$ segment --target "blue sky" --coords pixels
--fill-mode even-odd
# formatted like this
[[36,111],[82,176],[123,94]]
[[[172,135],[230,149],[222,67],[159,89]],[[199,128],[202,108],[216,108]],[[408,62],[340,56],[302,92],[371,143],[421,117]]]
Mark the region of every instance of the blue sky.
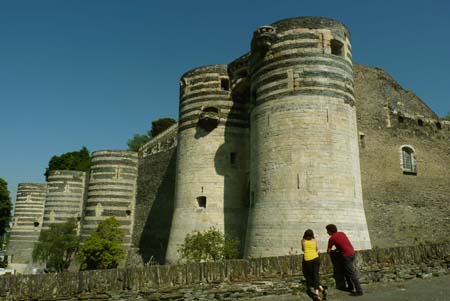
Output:
[[64,0],[0,0],[0,176],[8,182],[10,191],[14,198],[18,182],[44,182],[43,174],[50,158],[65,152],[78,150],[84,145],[91,151],[106,149],[125,149],[127,140],[135,133],[145,133],[149,128],[152,120],[162,117],[177,117],[179,77],[186,71],[202,65],[227,63],[248,51],[253,31],[258,27],[286,18],[300,16],[321,16],[335,18],[346,24],[351,29],[354,62],[384,68],[406,89],[414,91],[441,117],[450,111],[450,1],[345,1],[282,1],[230,0],[224,1]]

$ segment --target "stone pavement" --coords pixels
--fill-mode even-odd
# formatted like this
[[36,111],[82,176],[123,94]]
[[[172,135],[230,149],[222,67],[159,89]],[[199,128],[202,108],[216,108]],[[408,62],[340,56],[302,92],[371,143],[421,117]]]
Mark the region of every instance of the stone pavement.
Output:
[[[365,292],[363,296],[356,297],[350,296],[347,293],[331,289],[327,300],[332,301],[348,301],[352,300],[357,301],[432,301],[436,300],[443,301],[450,301],[450,275],[447,276],[435,277],[424,279],[416,279],[400,282],[376,283],[364,286]],[[286,296],[260,298],[251,300],[266,301],[303,301],[312,300],[304,295],[295,297],[286,295]]]
[[450,301],[450,275],[446,276],[436,277],[425,279],[417,279],[401,282],[379,283],[372,284],[365,287],[365,295],[360,297],[354,297],[342,292],[333,292],[327,300],[342,301],[352,300],[365,301],[398,301],[402,300],[415,301],[427,301],[431,300]]

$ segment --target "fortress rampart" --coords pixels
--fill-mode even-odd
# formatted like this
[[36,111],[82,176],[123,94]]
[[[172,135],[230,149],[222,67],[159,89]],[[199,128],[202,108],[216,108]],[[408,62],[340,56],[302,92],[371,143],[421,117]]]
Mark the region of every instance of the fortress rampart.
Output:
[[[332,222],[348,234],[357,249],[411,245],[424,243],[448,241],[450,209],[450,121],[442,120],[415,94],[402,88],[391,76],[381,69],[352,63],[352,51],[350,34],[346,26],[335,20],[315,16],[282,20],[256,29],[251,44],[251,50],[227,65],[214,65],[199,67],[185,73],[180,80],[179,122],[151,140],[136,153],[125,151],[98,151],[93,153],[93,165],[85,184],[88,190],[81,213],[81,234],[84,239],[105,217],[116,216],[126,234],[124,243],[128,249],[127,266],[141,266],[153,261],[173,263],[179,259],[178,249],[187,233],[214,227],[224,232],[227,237],[240,239],[242,256],[255,257],[300,253],[300,239],[305,229],[313,228],[320,242],[322,251],[327,237],[324,226]],[[77,214],[49,208],[62,208],[65,201],[57,198],[67,192],[63,182],[50,176],[47,190],[45,184],[20,184],[16,207],[16,218],[21,222],[38,221],[38,229],[17,223],[12,230],[9,252],[15,259],[29,262],[32,243],[23,246],[17,241],[36,240],[42,223],[38,216],[44,216],[44,223]],[[41,192],[32,194],[41,197],[31,212],[23,205],[30,185]],[[48,201],[44,215],[42,202],[46,197]]]

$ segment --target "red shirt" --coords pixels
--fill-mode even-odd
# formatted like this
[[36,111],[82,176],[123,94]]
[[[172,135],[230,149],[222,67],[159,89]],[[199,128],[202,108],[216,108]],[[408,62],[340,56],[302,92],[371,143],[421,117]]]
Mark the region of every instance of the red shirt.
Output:
[[351,243],[345,233],[341,232],[336,232],[330,236],[328,243],[328,247],[330,250],[332,246],[335,245],[337,250],[341,252],[343,256],[350,256],[354,255],[355,252],[353,247]]

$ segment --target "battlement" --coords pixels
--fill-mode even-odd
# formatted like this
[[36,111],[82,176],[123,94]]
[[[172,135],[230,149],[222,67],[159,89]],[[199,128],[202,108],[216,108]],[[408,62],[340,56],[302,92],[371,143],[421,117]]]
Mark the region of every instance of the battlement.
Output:
[[139,149],[139,153],[142,158],[144,158],[150,155],[156,154],[162,152],[164,152],[177,146],[177,136],[178,122],[159,134],[155,137],[154,137]]

